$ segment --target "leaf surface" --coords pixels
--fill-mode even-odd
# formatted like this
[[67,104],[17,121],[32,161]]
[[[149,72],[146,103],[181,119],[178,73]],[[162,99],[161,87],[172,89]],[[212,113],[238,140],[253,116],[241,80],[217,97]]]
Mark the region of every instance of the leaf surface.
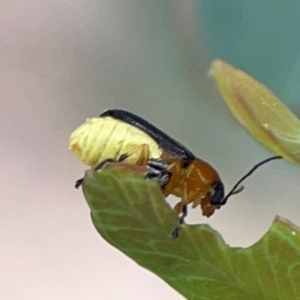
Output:
[[[234,300],[238,299],[249,300],[293,300],[300,299],[300,229],[284,218],[277,217],[264,237],[254,245],[248,248],[232,248],[225,243],[220,234],[207,225],[185,225],[180,232],[180,237],[176,240],[170,239],[170,234],[177,221],[177,216],[165,201],[155,180],[145,180],[143,176],[146,168],[119,164],[112,166],[98,172],[87,171],[84,181],[83,188],[84,194],[90,208],[92,220],[97,230],[103,238],[142,266],[156,274],[171,286],[188,299],[201,300]],[[99,259],[104,259],[99,252]]]

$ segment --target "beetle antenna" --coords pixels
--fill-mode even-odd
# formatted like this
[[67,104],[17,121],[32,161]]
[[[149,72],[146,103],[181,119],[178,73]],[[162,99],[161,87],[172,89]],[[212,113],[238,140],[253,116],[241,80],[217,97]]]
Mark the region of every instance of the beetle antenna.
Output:
[[257,164],[245,175],[236,183],[232,189],[224,198],[222,202],[222,204],[225,204],[229,197],[242,191],[244,187],[243,186],[239,187],[240,184],[248,177],[258,168],[264,164],[276,159],[282,159],[282,156],[273,156],[275,157],[271,157],[262,161]]

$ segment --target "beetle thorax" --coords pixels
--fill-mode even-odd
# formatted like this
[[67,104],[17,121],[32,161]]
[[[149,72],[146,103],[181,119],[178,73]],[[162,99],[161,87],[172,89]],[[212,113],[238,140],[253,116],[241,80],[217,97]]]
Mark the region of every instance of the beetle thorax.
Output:
[[200,205],[202,209],[204,215],[208,216],[212,215],[215,209],[220,208],[210,204],[211,195],[216,185],[220,179],[218,173],[207,163],[199,159],[195,159],[187,168],[182,168],[178,162],[172,170],[172,176],[170,181],[168,185],[166,186],[165,195],[172,194],[183,199],[186,199],[186,203],[193,203],[193,207]]

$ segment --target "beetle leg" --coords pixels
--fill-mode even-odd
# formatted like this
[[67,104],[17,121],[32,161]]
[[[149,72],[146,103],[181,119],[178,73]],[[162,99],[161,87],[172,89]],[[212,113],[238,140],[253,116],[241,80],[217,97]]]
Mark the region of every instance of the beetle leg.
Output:
[[[102,161],[102,162],[98,164],[94,170],[95,171],[102,169],[108,162],[113,162],[116,160],[112,159],[109,158]],[[78,179],[75,183],[75,188],[77,189],[81,186],[83,182],[83,178]]]
[[118,160],[120,162],[124,161],[134,153],[140,150],[141,150],[140,157],[136,164],[139,165],[146,165],[152,169],[153,170],[149,172],[145,175],[145,179],[159,178],[158,179],[158,184],[161,188],[163,187],[168,183],[171,176],[171,172],[169,172],[169,169],[173,167],[173,164],[169,165],[161,159],[157,159],[149,158],[150,152],[149,146],[147,144],[143,144],[136,147],[128,152],[121,155]]
[[184,220],[187,215],[188,196],[187,189],[187,185],[186,180],[183,185],[183,194],[181,202],[178,203],[174,208],[174,209],[179,215],[178,223],[174,229],[171,234],[172,238],[174,239],[178,238],[180,229],[184,223]]
[[156,171],[157,170],[154,170],[147,172],[144,176],[145,179],[149,179],[158,178],[160,177],[160,172]]
[[118,162],[122,162],[132,155],[134,153],[140,150],[141,148],[141,152],[140,157],[147,161],[144,162],[146,163],[136,164],[139,165],[146,165],[147,162],[149,158],[149,147],[147,144],[143,144],[134,148],[128,152],[121,155],[120,156],[117,160],[110,158],[106,159],[100,163],[98,165],[95,169],[96,170],[102,169],[104,165],[109,162],[113,162],[117,161]]
[[157,182],[160,188],[163,188],[169,181],[172,174],[168,172],[167,173],[163,172],[159,172],[154,170],[152,171],[147,173],[144,177],[146,179],[150,179],[157,178]]
[[172,175],[173,174],[169,171],[172,166],[167,164],[166,162],[161,159],[156,159],[150,158],[147,164],[147,166],[151,168],[152,171],[151,171],[144,175],[145,179],[148,179],[157,178],[157,181],[160,188],[163,188],[169,181]]
[[163,188],[169,181],[172,175],[172,173],[168,172],[166,173],[162,175],[160,175],[162,176],[158,178],[158,184],[160,188]]
[[[167,165],[166,169],[163,170],[163,175],[165,175],[166,182],[159,184],[161,188],[164,195],[167,196],[173,191],[174,187],[174,180],[171,180],[175,178],[173,175],[176,171],[174,167],[178,164],[178,162],[174,162],[170,164],[165,164]],[[151,164],[150,165],[151,167]]]
[[111,162],[115,162],[115,160],[110,158],[103,160],[102,162],[98,164],[94,170],[95,171],[101,170],[107,163]]
[[125,160],[133,154],[137,152],[137,151],[141,151],[140,152],[139,158],[136,164],[139,165],[146,165],[149,159],[150,152],[149,145],[145,144],[142,144],[134,148],[128,152],[123,154],[119,157],[118,161],[121,162]]
[[171,237],[174,239],[178,238],[181,227],[184,223],[184,219],[187,215],[187,204],[183,204],[183,202],[178,202],[174,208],[174,210],[180,214],[182,215],[179,218],[178,222],[176,226],[173,230],[171,234]]
[[[141,150],[140,158],[137,164],[138,165],[146,165],[146,164],[149,159],[149,154],[150,152],[149,147],[147,144],[143,144],[136,147],[128,152],[121,155],[117,160],[110,158],[108,158],[104,160],[96,166],[95,171],[102,169],[108,162],[114,162],[116,161],[121,162],[127,159],[129,156],[138,151]],[[76,180],[75,187],[77,189],[81,186],[83,182],[83,178]]]
[[75,183],[75,188],[77,189],[81,186],[83,182],[83,178],[78,179]]
[[160,159],[150,159],[147,165],[153,169],[160,171],[160,176],[158,179],[158,184],[163,191],[163,192],[166,196],[165,186],[169,183],[172,176],[173,172],[171,171],[176,163],[177,162],[171,163],[173,164],[168,164],[164,161]]
[[[145,178],[150,178],[157,177],[158,179],[158,184],[161,189],[165,189],[164,188],[169,182],[173,173],[170,170],[174,167],[175,163],[169,164],[167,164],[164,160],[160,159],[156,159],[150,158],[147,164],[147,166],[151,168],[154,172],[148,172],[150,173],[145,175]],[[153,173],[157,174],[157,176],[153,176]]]

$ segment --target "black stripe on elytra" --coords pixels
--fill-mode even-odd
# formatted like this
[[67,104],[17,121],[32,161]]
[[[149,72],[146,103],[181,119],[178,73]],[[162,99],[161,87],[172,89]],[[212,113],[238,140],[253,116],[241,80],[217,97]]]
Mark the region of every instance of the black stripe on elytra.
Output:
[[159,129],[142,118],[130,112],[122,110],[116,109],[110,109],[103,112],[99,117],[106,117],[108,116],[118,120],[120,120],[136,127],[144,132],[154,139],[158,144],[159,146],[167,151],[173,156],[178,157],[182,159],[184,163],[183,167],[187,167],[195,158],[195,155],[181,144]]

